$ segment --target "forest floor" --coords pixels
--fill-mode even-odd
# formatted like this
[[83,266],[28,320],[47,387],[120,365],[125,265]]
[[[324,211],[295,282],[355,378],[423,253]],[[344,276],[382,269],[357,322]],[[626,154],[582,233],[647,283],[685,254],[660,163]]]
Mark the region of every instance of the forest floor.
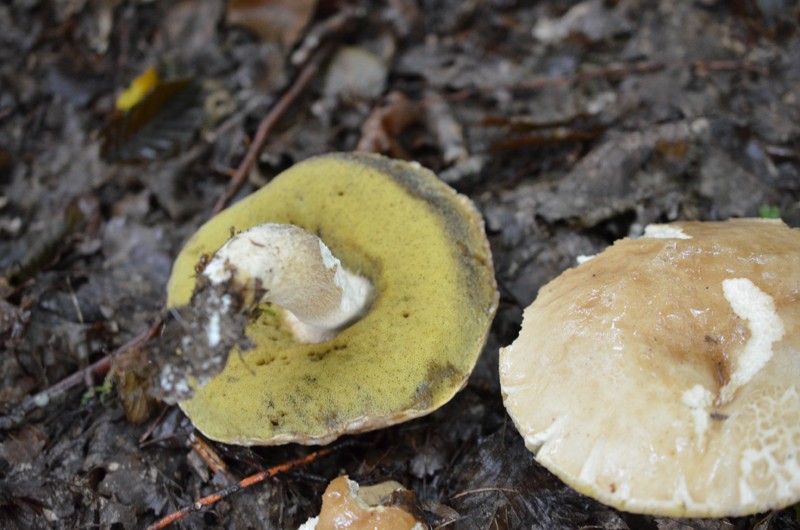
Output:
[[[577,493],[536,463],[503,408],[497,371],[498,349],[512,342],[539,288],[575,263],[576,256],[595,254],[620,237],[641,234],[645,224],[682,219],[710,220],[778,214],[791,226],[800,226],[800,14],[794,2],[757,0],[647,1],[390,0],[386,2],[332,0],[225,2],[218,0],[14,0],[0,5],[0,269],[5,270],[0,301],[0,375],[0,526],[4,528],[141,528],[238,478],[311,452],[304,446],[241,447],[209,442],[229,469],[214,474],[190,446],[191,425],[180,410],[125,392],[134,402],[123,407],[116,386],[104,385],[108,354],[139,348],[160,317],[172,262],[186,240],[229,194],[229,204],[241,199],[296,162],[324,152],[362,150],[420,162],[474,201],[484,216],[502,298],[482,357],[467,386],[439,412],[401,425],[352,437],[327,457],[237,493],[175,525],[184,528],[295,528],[318,511],[327,482],[344,472],[365,485],[393,478],[415,492],[432,527],[454,529],[800,529],[794,508],[742,518],[691,520],[624,514]],[[161,79],[146,113],[115,111],[119,94],[152,66]],[[287,105],[249,168],[242,165],[261,121],[283,98]],[[47,391],[71,374],[78,374],[76,385]]]

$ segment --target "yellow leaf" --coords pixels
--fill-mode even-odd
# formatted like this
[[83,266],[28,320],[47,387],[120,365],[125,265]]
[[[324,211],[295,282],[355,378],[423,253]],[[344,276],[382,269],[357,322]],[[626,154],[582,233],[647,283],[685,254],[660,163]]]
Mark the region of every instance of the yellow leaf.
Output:
[[159,78],[156,70],[152,67],[148,67],[143,73],[131,82],[130,86],[119,95],[116,101],[116,109],[123,111],[127,111],[141,101],[159,82]]

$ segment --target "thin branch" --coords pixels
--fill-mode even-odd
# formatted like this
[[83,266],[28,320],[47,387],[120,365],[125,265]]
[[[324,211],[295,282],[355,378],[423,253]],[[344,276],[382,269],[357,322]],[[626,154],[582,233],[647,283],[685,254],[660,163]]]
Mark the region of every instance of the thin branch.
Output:
[[302,70],[292,85],[260,123],[253,141],[249,147],[248,151],[225,191],[216,202],[212,211],[212,216],[220,212],[243,185],[249,172],[254,165],[269,135],[292,104],[309,84],[319,69],[318,61],[310,61]]
[[450,497],[451,500],[454,500],[464,496],[476,494],[481,493],[492,492],[496,492],[513,493],[518,494],[520,493],[516,490],[508,488],[494,487],[486,487],[464,491]]
[[768,68],[746,61],[721,60],[715,61],[698,61],[667,63],[656,61],[644,61],[629,63],[616,64],[590,69],[570,75],[542,77],[538,77],[513,83],[504,84],[488,85],[465,89],[450,93],[443,96],[438,95],[421,99],[422,104],[434,103],[443,99],[453,101],[467,99],[479,94],[497,90],[536,90],[545,88],[577,84],[599,79],[616,79],[638,74],[649,74],[668,69],[693,68],[701,77],[709,72],[723,72],[742,71],[759,75],[769,75]]
[[[292,57],[292,63],[296,65],[306,63],[290,87],[283,95],[272,109],[262,120],[243,160],[237,169],[230,183],[223,194],[219,197],[212,210],[212,216],[220,212],[243,185],[249,172],[254,165],[269,135],[292,104],[307,87],[318,71],[321,63],[331,50],[331,44],[319,45],[334,34],[342,33],[348,28],[353,20],[364,15],[363,11],[358,9],[345,9],[317,28],[315,33],[309,37]],[[313,52],[317,53],[315,57],[309,58]]]
[[192,504],[170,514],[148,527],[147,530],[161,530],[172,523],[182,519],[188,515],[211,505],[243,489],[263,481],[274,476],[312,463],[320,458],[331,454],[334,450],[329,448],[321,450],[267,469],[250,476],[231,486],[196,501]]
[[226,480],[226,484],[233,482],[233,476],[228,467],[212,446],[193,432],[189,433],[189,442],[192,448],[195,452],[205,463],[215,475],[222,473]]
[[109,371],[113,357],[148,341],[159,333],[163,322],[160,318],[146,330],[140,333],[112,352],[87,367],[72,374],[46,389],[32,396],[25,398],[9,415],[0,417],[0,430],[7,430],[13,428],[21,423],[29,413],[37,408],[45,407],[52,401],[73,388],[95,377],[103,376]]
[[171,405],[164,405],[161,411],[155,421],[153,421],[144,434],[140,437],[138,441],[140,448],[144,446],[148,440],[155,430],[161,423],[166,414],[172,407]]
[[566,76],[536,78],[516,84],[512,85],[513,88],[520,89],[536,89],[554,86],[558,86],[584,82],[597,79],[618,78],[625,77],[629,75],[652,73],[665,69],[666,65],[662,62],[655,61],[653,62],[640,62],[606,66],[581,72],[574,75]]
[[351,27],[351,23],[358,18],[363,18],[367,13],[365,9],[353,7],[344,6],[336,14],[321,22],[309,31],[302,42],[292,54],[290,59],[292,66],[298,66],[306,63],[314,52],[320,48],[320,46],[336,34],[340,34]]

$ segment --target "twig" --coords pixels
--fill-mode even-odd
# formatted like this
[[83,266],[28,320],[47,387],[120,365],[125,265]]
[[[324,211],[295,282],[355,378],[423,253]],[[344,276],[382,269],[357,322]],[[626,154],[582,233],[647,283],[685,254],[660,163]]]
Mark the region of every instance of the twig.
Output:
[[253,166],[266,141],[267,137],[277,124],[294,100],[303,92],[319,69],[318,61],[310,61],[301,71],[288,91],[280,98],[276,104],[260,123],[255,136],[244,159],[239,166],[225,191],[216,202],[212,211],[212,215],[219,213],[243,185],[250,170]]
[[450,497],[450,500],[454,500],[467,495],[490,492],[496,492],[513,493],[518,494],[520,493],[516,490],[508,488],[494,487],[485,487],[476,489],[464,491]]
[[139,438],[138,442],[140,446],[140,448],[143,447],[149,438],[160,424],[164,418],[166,413],[173,407],[169,405],[165,405],[162,409],[155,421],[153,421],[143,435]]
[[233,478],[228,467],[222,459],[207,442],[200,438],[192,431],[189,435],[189,442],[193,450],[201,458],[214,474],[222,473],[228,481],[227,483],[233,482]]
[[332,454],[333,449],[323,449],[321,450],[267,469],[250,476],[235,484],[198,500],[192,504],[170,514],[148,527],[147,530],[161,530],[172,523],[182,519],[188,515],[209,506],[226,497],[243,489],[263,481],[276,475],[311,463],[322,457]]
[[781,158],[797,159],[800,158],[800,151],[787,147],[776,145],[767,144],[763,146],[766,153],[767,153],[771,156]]
[[482,86],[460,90],[443,96],[438,95],[421,99],[422,104],[432,104],[443,99],[451,101],[462,100],[484,92],[498,90],[535,90],[545,88],[569,85],[600,79],[610,79],[621,78],[629,75],[653,73],[667,69],[684,68],[692,68],[701,75],[710,72],[743,71],[761,75],[769,75],[769,69],[750,62],[722,60],[716,61],[701,61],[697,60],[672,64],[656,61],[644,61],[606,66],[584,71],[577,74],[551,77],[539,77],[514,83]]
[[163,321],[159,318],[151,327],[140,333],[112,352],[85,368],[74,373],[48,388],[32,396],[27,397],[9,415],[0,417],[0,430],[7,430],[19,425],[30,412],[37,408],[45,407],[52,401],[74,387],[96,376],[104,376],[109,370],[112,358],[151,339],[160,331]]
[[725,71],[736,71],[740,70],[761,75],[769,75],[768,69],[753,63],[745,61],[730,61],[726,60],[712,61],[698,61],[682,62],[673,64],[656,61],[646,61],[608,66],[582,72],[575,75],[533,79],[528,81],[524,81],[518,85],[514,85],[509,88],[533,89],[577,83],[606,78],[620,78],[630,75],[652,73],[667,69],[685,68],[690,67],[700,72]]
[[[250,170],[253,166],[266,141],[268,136],[291,105],[305,89],[318,71],[320,64],[330,51],[330,45],[319,45],[334,34],[343,32],[355,18],[364,16],[363,10],[357,9],[344,9],[322,24],[311,33],[291,58],[292,64],[297,65],[306,63],[290,87],[260,123],[255,136],[243,160],[237,169],[224,193],[219,197],[212,210],[212,216],[220,212],[243,185]],[[312,52],[316,52],[316,57],[311,57]]]
[[298,66],[306,63],[311,55],[332,35],[341,33],[348,28],[350,24],[354,19],[363,17],[367,14],[365,8],[357,8],[345,6],[334,15],[320,23],[310,30],[302,42],[292,54],[290,60],[292,66]]
[[736,71],[741,70],[760,75],[769,75],[769,69],[754,63],[731,60],[719,60],[705,61],[697,60],[690,63],[698,72],[715,71]]
[[657,61],[653,62],[645,61],[647,62],[640,62],[617,65],[612,65],[586,71],[570,76],[564,76],[537,78],[522,82],[513,86],[513,88],[522,89],[535,89],[584,82],[596,79],[609,78],[617,78],[635,74],[653,73],[665,69],[667,65],[662,62]]

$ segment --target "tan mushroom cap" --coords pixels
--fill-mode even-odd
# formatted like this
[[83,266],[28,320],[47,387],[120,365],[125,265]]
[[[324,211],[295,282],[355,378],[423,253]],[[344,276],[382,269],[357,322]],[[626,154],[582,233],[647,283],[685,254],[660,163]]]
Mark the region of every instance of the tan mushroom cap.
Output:
[[249,351],[229,355],[224,371],[180,405],[196,427],[206,435],[218,441],[248,445],[270,445],[286,443],[325,444],[340,436],[380,428],[427,414],[449,401],[464,386],[484,345],[498,300],[491,255],[481,216],[467,197],[460,195],[419,164],[392,160],[380,156],[354,153],[324,155],[301,162],[274,178],[267,186],[214,217],[197,231],[177,257],[168,286],[168,306],[173,307],[189,303],[196,284],[195,266],[204,254],[214,254],[230,237],[231,228],[238,232],[266,223],[292,224],[320,237],[347,270],[366,277],[375,288],[374,300],[366,314],[333,338],[320,344],[299,342],[285,324],[281,307],[265,305],[255,312],[246,332],[255,346]]
[[717,223],[684,222],[651,227],[646,238],[620,240],[599,255],[566,272],[542,288],[535,302],[525,310],[521,333],[512,345],[501,350],[500,375],[505,406],[537,460],[575,489],[622,510],[679,517],[737,516],[786,506],[800,500],[800,252],[800,230],[790,229],[780,221],[744,219]]
[[425,530],[429,527],[400,505],[393,505],[388,503],[393,492],[406,490],[402,485],[394,481],[389,481],[371,486],[362,487],[345,475],[337,478],[330,482],[323,496],[322,506],[319,516],[311,518],[297,530]]

